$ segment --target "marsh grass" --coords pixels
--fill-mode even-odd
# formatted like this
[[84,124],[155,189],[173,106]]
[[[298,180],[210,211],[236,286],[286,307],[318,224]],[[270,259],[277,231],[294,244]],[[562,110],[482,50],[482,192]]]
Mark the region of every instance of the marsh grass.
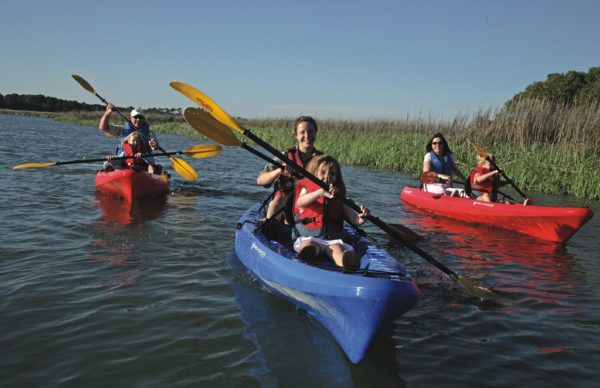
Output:
[[[433,133],[442,132],[449,142],[460,169],[467,175],[476,162],[476,155],[470,143],[475,143],[494,153],[499,165],[521,190],[600,200],[600,104],[575,107],[554,104],[541,100],[523,100],[504,110],[496,111],[489,109],[478,112],[474,115],[459,114],[453,120],[444,122],[421,117],[383,120],[319,120],[318,148],[337,157],[342,163],[366,166],[406,172],[418,176],[421,170],[426,143]],[[293,118],[267,118],[250,120],[246,124],[259,136],[282,149],[294,144],[294,138],[291,132]]]
[[[392,119],[347,120],[331,119],[318,120],[319,126],[317,148],[336,157],[343,163],[405,172],[418,176],[421,170],[426,143],[433,133],[442,132],[447,139],[462,172],[467,175],[476,162],[476,155],[470,143],[475,143],[494,153],[498,164],[505,172],[522,190],[600,200],[600,104],[575,107],[557,105],[541,100],[522,100],[503,110],[488,109],[479,111],[474,115],[458,114],[452,120],[444,121],[422,116]],[[292,128],[295,118],[261,118],[249,120],[238,119],[238,121],[268,143],[279,149],[285,149],[295,144]],[[173,119],[149,114],[148,118],[157,133],[170,133],[197,138],[204,138],[185,123],[181,117]],[[60,116],[61,120],[96,126],[102,112],[83,112]],[[121,121],[117,115],[112,123],[120,125]]]

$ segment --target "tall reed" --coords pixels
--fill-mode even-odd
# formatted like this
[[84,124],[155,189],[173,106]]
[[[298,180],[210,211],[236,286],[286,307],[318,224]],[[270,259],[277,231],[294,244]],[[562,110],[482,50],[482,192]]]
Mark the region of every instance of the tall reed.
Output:
[[[436,132],[443,132],[452,149],[460,169],[467,175],[475,163],[475,155],[471,143],[480,145],[494,153],[500,166],[521,189],[526,190],[600,200],[600,104],[574,107],[554,104],[543,100],[522,100],[500,111],[490,108],[481,110],[473,115],[460,113],[450,120],[437,120],[429,116],[406,117],[394,119],[374,119],[360,120],[318,119],[319,126],[317,148],[336,156],[343,163],[400,171],[418,176],[422,167],[425,145],[430,136]],[[237,119],[241,124],[249,128],[266,141],[282,150],[295,144],[292,128],[295,118],[279,118]],[[203,138],[179,118],[172,119],[148,114],[154,131],[198,138]],[[60,119],[96,126],[102,112],[84,112],[67,114]],[[120,126],[122,120],[117,116],[113,123]]]

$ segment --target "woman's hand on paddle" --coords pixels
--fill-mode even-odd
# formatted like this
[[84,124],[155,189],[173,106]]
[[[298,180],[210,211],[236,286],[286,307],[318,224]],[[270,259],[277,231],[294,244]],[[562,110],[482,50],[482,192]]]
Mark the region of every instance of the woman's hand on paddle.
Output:
[[440,179],[446,181],[450,183],[452,182],[451,176],[442,174],[438,174],[438,179]]

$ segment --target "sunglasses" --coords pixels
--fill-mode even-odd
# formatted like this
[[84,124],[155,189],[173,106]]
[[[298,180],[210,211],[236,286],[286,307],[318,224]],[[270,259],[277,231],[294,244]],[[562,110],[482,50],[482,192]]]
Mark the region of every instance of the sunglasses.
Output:
[[137,116],[132,117],[135,119],[144,119],[144,116],[137,115]]
[[441,145],[445,143],[442,141],[438,142],[434,142],[430,143],[433,145]]

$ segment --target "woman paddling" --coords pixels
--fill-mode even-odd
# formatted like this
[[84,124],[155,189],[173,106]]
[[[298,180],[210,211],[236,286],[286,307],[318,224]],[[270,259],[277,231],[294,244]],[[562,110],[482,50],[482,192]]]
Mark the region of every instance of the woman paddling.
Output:
[[[257,179],[257,184],[262,186],[267,187],[274,183],[274,194],[266,213],[267,220],[276,214],[280,214],[280,210],[287,205],[291,213],[291,203],[288,203],[292,196],[295,181],[303,177],[289,168],[280,168],[269,163],[260,173]],[[301,116],[296,121],[294,127],[294,135],[298,145],[283,152],[287,157],[301,167],[305,168],[309,162],[314,156],[323,154],[314,147],[317,135],[317,123],[311,116]]]
[[424,157],[422,173],[434,172],[438,174],[438,177],[445,182],[439,182],[423,184],[423,190],[438,194],[442,194],[452,187],[452,175],[455,174],[464,181],[466,180],[465,175],[459,170],[454,161],[452,153],[444,136],[440,133],[436,133],[431,137],[426,146],[426,153]]

